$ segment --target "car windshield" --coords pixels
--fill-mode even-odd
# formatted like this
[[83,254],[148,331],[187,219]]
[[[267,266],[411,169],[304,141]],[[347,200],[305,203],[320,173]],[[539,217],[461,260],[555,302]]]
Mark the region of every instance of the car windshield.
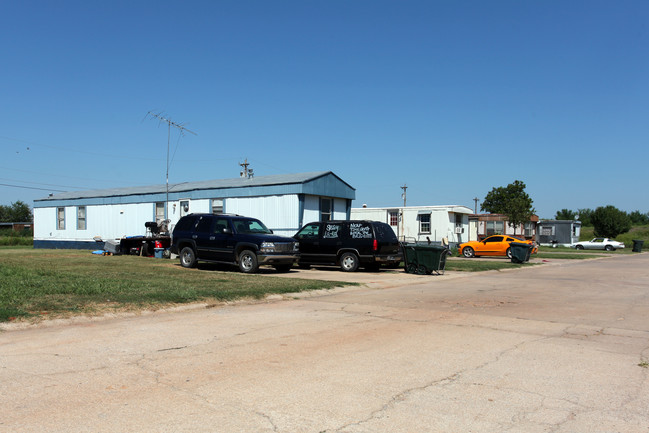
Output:
[[237,233],[242,234],[270,234],[272,233],[261,221],[253,219],[233,219],[232,222]]

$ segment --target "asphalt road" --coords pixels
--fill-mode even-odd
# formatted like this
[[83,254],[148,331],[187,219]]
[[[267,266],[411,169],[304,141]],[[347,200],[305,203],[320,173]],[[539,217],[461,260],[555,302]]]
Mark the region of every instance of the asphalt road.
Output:
[[412,278],[385,272],[385,284],[375,274],[367,287],[336,290],[257,303],[193,309],[11,330],[0,333],[0,432],[338,432],[342,433],[379,432],[649,432],[649,253],[584,261],[568,260],[513,271]]

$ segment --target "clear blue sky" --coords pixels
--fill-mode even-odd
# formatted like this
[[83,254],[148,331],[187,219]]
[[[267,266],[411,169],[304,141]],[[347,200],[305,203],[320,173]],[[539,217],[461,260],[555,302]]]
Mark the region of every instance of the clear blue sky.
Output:
[[330,170],[357,189],[353,207],[402,205],[400,186],[407,184],[407,205],[461,204],[474,208],[474,196],[482,200],[491,189],[522,179],[540,217],[551,218],[558,209],[594,208],[610,204],[627,211],[649,211],[649,144],[649,1],[629,1],[337,1],[56,1],[3,1],[0,31],[0,204],[45,197],[50,192],[165,183],[167,127],[144,117],[150,110],[163,113],[199,134],[182,137],[172,131],[170,183],[238,177],[241,163],[246,157],[257,176]]

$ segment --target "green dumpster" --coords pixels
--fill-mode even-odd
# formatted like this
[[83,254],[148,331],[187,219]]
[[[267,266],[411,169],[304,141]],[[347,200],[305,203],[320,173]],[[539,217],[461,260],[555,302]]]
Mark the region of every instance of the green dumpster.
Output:
[[439,275],[444,273],[445,266],[448,249],[445,247],[433,245],[403,244],[404,258],[404,267],[406,272],[420,274],[431,274],[435,272]]
[[511,263],[521,263],[528,262],[530,258],[531,253],[534,247],[530,244],[517,242],[510,242],[511,252]]
[[643,240],[633,240],[633,245],[632,252],[642,252],[642,249],[644,242]]

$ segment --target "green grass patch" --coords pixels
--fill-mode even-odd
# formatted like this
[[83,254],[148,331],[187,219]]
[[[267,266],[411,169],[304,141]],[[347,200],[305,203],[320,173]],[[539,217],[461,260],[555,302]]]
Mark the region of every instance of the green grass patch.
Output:
[[33,231],[29,230],[15,231],[11,229],[0,229],[0,246],[33,246]]
[[445,270],[450,271],[472,272],[476,272],[494,270],[500,270],[518,268],[532,266],[535,264],[529,263],[519,264],[503,260],[486,260],[464,259],[465,258],[457,260],[446,260]]
[[332,288],[344,284],[340,282],[282,278],[260,275],[247,275],[234,271],[220,271],[209,265],[202,266],[197,269],[184,269],[176,261],[130,256],[99,256],[85,250],[54,250],[18,248],[1,248],[0,253],[0,321],[7,321],[13,318],[45,315],[62,316],[71,313],[95,314],[110,311],[120,311],[132,309],[155,308],[198,301],[217,302],[249,298],[260,299],[268,295]]

